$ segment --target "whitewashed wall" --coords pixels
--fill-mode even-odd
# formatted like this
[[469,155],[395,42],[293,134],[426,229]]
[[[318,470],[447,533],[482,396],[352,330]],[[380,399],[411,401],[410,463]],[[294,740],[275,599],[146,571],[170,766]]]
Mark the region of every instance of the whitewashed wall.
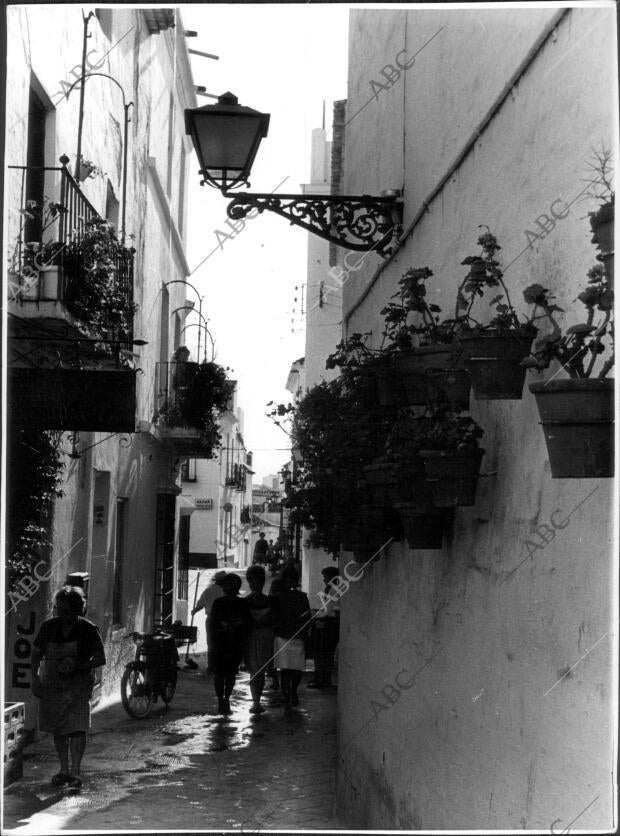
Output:
[[[81,433],[80,449],[97,444],[77,462],[66,459],[64,497],[55,503],[51,561],[55,568],[46,601],[71,570],[91,572],[89,616],[101,627],[109,663],[104,673],[104,691],[116,691],[124,663],[134,651],[130,636],[132,629],[151,629],[155,577],[155,514],[157,493],[174,489],[179,477],[177,457],[159,443],[147,429],[154,413],[155,364],[160,358],[161,289],[163,282],[187,276],[182,218],[188,169],[181,164],[181,153],[189,151],[183,123],[183,110],[196,104],[180,18],[176,28],[150,36],[141,10],[117,9],[112,13],[113,23],[109,39],[95,17],[89,23],[89,71],[110,74],[123,86],[128,101],[133,101],[128,144],[127,233],[135,236],[135,300],[138,304],[134,334],[149,343],[136,351],[136,365],[143,370],[137,380],[136,422],[145,422],[128,447],[119,444],[118,435],[106,441],[106,433]],[[67,99],[62,96],[80,74],[83,30],[81,6],[24,6],[8,9],[6,164],[26,165],[29,85],[34,74],[43,97],[54,105],[49,122],[46,165],[55,166],[63,153],[75,160],[80,90],[76,88]],[[87,180],[82,189],[101,215],[105,215],[107,178],[121,203],[123,101],[119,89],[110,80],[98,77],[86,81],[82,154],[100,165],[107,177]],[[115,499],[128,498],[126,554],[123,576],[123,609],[125,617],[121,630],[112,625],[112,600]],[[96,472],[110,472],[110,489],[106,497],[108,528],[106,542],[93,549],[93,505]],[[19,176],[7,175],[5,201],[8,221],[4,246],[9,246],[19,232]],[[173,94],[172,169],[170,196],[166,195],[167,176],[169,101]],[[170,311],[186,302],[187,290],[181,283],[170,286]],[[175,616],[186,617],[184,605],[177,601]],[[167,357],[171,356],[174,331],[171,323]],[[27,689],[9,694],[12,699],[27,697]],[[157,189],[157,179],[163,184],[163,195]],[[15,305],[10,309],[20,315],[24,312]],[[65,435],[63,449],[71,449]],[[13,618],[19,623],[20,609]],[[28,604],[22,606],[27,618]]]
[[[485,429],[483,471],[498,473],[480,481],[476,507],[458,509],[452,532],[442,551],[411,551],[403,544],[390,546],[387,555],[367,569],[342,600],[339,688],[338,808],[352,826],[372,828],[437,829],[515,828],[562,829],[594,800],[578,822],[584,829],[611,827],[614,790],[615,676],[612,597],[617,587],[616,557],[612,547],[612,480],[552,480],[535,403],[527,388],[522,401],[472,402],[471,415]],[[387,265],[361,303],[357,305],[380,260],[374,256],[343,287],[346,329],[380,334],[380,312],[406,268],[428,265],[434,272],[432,300],[451,310],[464,256],[477,253],[478,224],[488,224],[500,242],[505,265],[528,245],[524,234],[558,197],[568,203],[581,192],[591,148],[615,144],[614,9],[608,8],[569,9],[539,51],[391,263]],[[376,193],[385,188],[404,188],[405,228],[456,157],[557,11],[498,9],[491,11],[352,11],[345,161],[345,193]],[[574,322],[574,299],[595,256],[586,216],[593,202],[575,202],[566,218],[528,249],[505,274],[514,300],[521,307],[521,288],[536,281],[551,289]],[[373,97],[370,80],[387,82],[379,73],[402,49],[401,64],[423,46],[411,68],[355,115]],[[571,521],[546,544],[540,536],[556,508]],[[528,553],[527,539],[544,546],[507,578]]]

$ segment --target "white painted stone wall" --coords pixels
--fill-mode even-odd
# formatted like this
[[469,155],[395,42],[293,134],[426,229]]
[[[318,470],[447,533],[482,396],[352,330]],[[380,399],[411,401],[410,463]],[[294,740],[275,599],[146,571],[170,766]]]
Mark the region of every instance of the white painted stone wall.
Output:
[[[95,17],[89,23],[89,70],[111,74],[124,88],[128,101],[133,101],[128,144],[127,232],[135,236],[135,299],[139,307],[135,320],[135,337],[147,340],[149,344],[136,350],[136,364],[143,371],[138,375],[136,421],[149,425],[154,415],[155,363],[170,357],[174,349],[172,319],[169,325],[170,342],[162,347],[160,330],[163,281],[186,277],[183,220],[188,169],[180,160],[190,150],[183,123],[183,110],[196,104],[180,16],[175,29],[149,35],[142,11],[119,7],[112,12],[112,27],[109,39]],[[97,444],[77,461],[68,459],[63,498],[55,503],[52,552],[53,576],[45,593],[47,605],[68,571],[89,571],[91,576],[88,614],[102,630],[109,664],[104,671],[103,692],[116,692],[125,661],[134,653],[131,630],[151,629],[153,610],[156,494],[178,488],[178,459],[147,430],[133,435],[131,446],[120,445],[118,435],[106,441],[106,433],[81,433],[80,449]],[[62,96],[80,73],[83,28],[81,7],[61,6],[13,7],[8,10],[8,58],[6,164],[26,164],[28,97],[31,73],[37,78],[42,96],[55,106],[49,115],[46,165],[57,166],[60,154],[76,157],[79,92],[76,88],[67,99]],[[83,190],[101,215],[105,215],[106,180],[121,201],[123,101],[119,89],[108,79],[97,77],[86,81],[82,154],[100,165],[107,176],[86,181]],[[126,556],[123,574],[123,625],[112,625],[112,576],[116,498],[128,498]],[[93,549],[93,510],[95,475],[101,471],[110,473],[110,489],[106,498],[108,525],[102,548]],[[9,173],[6,180],[5,203],[7,210],[5,250],[16,237],[19,226],[19,176]],[[169,311],[185,303],[187,291],[182,284],[171,285]],[[171,94],[173,119],[170,193],[168,197],[168,144]],[[174,618],[186,619],[186,603],[175,599]],[[28,698],[28,688],[6,694],[11,699]],[[48,196],[58,199],[57,186],[51,178]],[[71,450],[66,434],[62,448]],[[10,310],[22,314],[16,304]]]
[[[452,532],[442,551],[410,551],[404,543],[393,545],[342,598],[339,687],[338,809],[353,827],[378,829],[478,829],[495,828],[562,829],[585,809],[576,827],[587,829],[614,827],[617,658],[613,625],[616,621],[617,559],[612,546],[612,480],[552,480],[535,402],[526,387],[522,401],[470,403],[472,416],[485,429],[483,471],[496,474],[480,480],[476,506],[458,509]],[[380,260],[374,257],[343,287],[346,330],[380,332],[380,312],[406,268],[428,265],[434,272],[432,300],[449,310],[463,272],[462,258],[477,251],[478,224],[489,224],[501,244],[500,258],[505,266],[528,245],[524,234],[558,197],[569,204],[581,192],[591,148],[615,144],[615,10],[611,7],[569,9],[426,213],[354,311]],[[419,52],[413,65],[347,124],[344,192],[377,193],[384,188],[403,187],[405,229],[558,10],[415,10],[359,10],[351,13],[348,120],[372,98],[371,79],[385,83],[380,69]],[[566,218],[522,254],[505,274],[514,302],[521,308],[521,288],[535,281],[553,290],[569,321],[576,321],[574,299],[595,256],[586,215],[594,203],[578,201]],[[572,515],[568,524],[545,543],[537,533],[556,520]],[[509,578],[508,574],[528,555],[527,539],[544,545]]]

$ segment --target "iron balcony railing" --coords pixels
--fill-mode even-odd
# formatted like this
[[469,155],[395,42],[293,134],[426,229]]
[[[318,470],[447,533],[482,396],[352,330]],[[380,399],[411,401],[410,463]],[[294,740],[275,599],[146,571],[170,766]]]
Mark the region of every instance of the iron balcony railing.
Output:
[[231,467],[231,472],[226,479],[226,486],[230,487],[240,492],[245,492],[246,488],[246,470],[242,464],[236,463]]
[[198,433],[201,428],[201,419],[198,387],[200,383],[198,363],[189,361],[172,361],[156,363],[156,385],[155,398],[157,423],[160,428],[167,429],[193,429]]
[[[16,296],[23,302],[57,301],[63,303],[70,309],[84,297],[83,271],[78,260],[67,257],[69,250],[79,253],[79,242],[89,223],[94,220],[104,220],[83,193],[65,165],[57,167],[8,166],[21,172],[20,196],[22,220],[11,258],[10,278],[18,284]],[[114,256],[115,262],[113,295],[129,308],[133,300],[133,252],[120,246]],[[107,338],[116,339],[129,349],[133,338],[133,324],[130,318],[119,334],[118,316],[111,303],[98,310],[98,327],[105,329]],[[35,217],[29,219],[25,213],[31,200],[36,204],[30,212]],[[50,200],[62,208],[56,213],[50,214]],[[37,196],[31,193],[36,186]]]

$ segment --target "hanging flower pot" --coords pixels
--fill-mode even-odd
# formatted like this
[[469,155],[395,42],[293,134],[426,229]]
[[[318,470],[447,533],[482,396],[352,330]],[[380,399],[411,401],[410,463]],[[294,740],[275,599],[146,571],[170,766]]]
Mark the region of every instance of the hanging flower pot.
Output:
[[80,182],[84,182],[86,180],[90,178],[94,170],[94,166],[92,164],[83,162],[79,162],[78,169],[79,167],[79,178]]
[[407,404],[411,406],[425,405],[431,400],[444,400],[457,411],[466,410],[469,405],[470,380],[456,349],[456,346],[448,344],[437,344],[423,346],[396,354],[395,360],[401,376]]
[[395,508],[400,516],[408,545],[412,549],[440,549],[442,546],[444,530],[450,519],[447,512],[437,508],[429,508],[422,503],[414,501],[412,502],[396,503]]
[[377,459],[372,464],[364,466],[364,474],[372,502],[376,507],[380,508],[391,507],[398,498],[399,479],[398,466],[393,462],[388,461],[384,459]]
[[485,453],[484,449],[472,446],[467,446],[453,450],[420,450],[420,456],[424,462],[427,479],[431,486],[434,505],[439,508],[450,508],[461,505],[470,506],[475,504],[475,496],[481,461]]
[[551,470],[553,478],[613,478],[614,471],[614,379],[575,379],[571,378],[532,383],[529,388],[535,395],[545,437]]
[[387,357],[376,359],[364,364],[360,369],[373,377],[375,384],[375,391],[376,403],[383,407],[403,406],[407,403],[400,372],[397,366]]
[[532,330],[496,329],[475,330],[458,338],[463,348],[465,365],[470,375],[475,400],[492,400],[521,399],[527,369],[520,363],[530,352],[534,335]]
[[371,554],[379,549],[382,544],[389,538],[384,536],[383,532],[377,529],[369,527],[360,523],[343,526],[342,533],[342,549],[346,551],[357,552],[363,552],[370,551]]
[[370,538],[372,542],[384,543],[389,540],[396,541],[402,540],[403,532],[401,522],[399,517],[391,507],[379,507],[364,504],[359,507],[361,517],[365,531],[370,533]]

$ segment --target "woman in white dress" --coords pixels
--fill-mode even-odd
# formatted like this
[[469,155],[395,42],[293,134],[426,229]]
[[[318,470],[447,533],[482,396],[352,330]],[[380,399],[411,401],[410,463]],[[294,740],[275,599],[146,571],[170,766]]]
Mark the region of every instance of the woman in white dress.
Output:
[[294,567],[290,566],[285,568],[281,576],[282,590],[274,600],[275,639],[274,646],[275,666],[281,670],[281,686],[285,700],[285,713],[290,714],[293,706],[299,705],[298,689],[305,666],[305,640],[309,629],[311,614],[309,599],[306,594],[298,590],[299,582],[299,574]]

